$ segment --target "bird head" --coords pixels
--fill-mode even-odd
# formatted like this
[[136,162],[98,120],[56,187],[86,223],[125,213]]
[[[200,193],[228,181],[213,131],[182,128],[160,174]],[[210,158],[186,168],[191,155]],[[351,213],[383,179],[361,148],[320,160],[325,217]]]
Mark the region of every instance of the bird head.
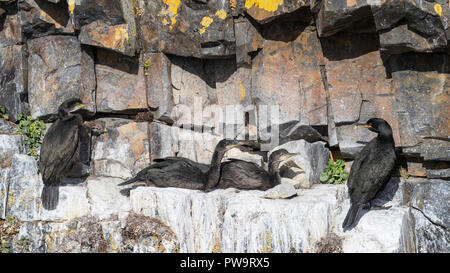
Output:
[[368,128],[370,131],[375,132],[382,136],[392,136],[392,129],[390,125],[383,119],[379,118],[371,118],[364,124],[358,124],[358,126]]
[[236,147],[238,147],[243,144],[241,141],[232,139],[222,139],[217,145],[217,146],[220,150],[227,151]]
[[88,104],[83,104],[81,99],[77,98],[71,98],[66,100],[59,106],[58,111],[58,113],[61,118],[67,117],[69,114],[81,109],[85,108],[89,106]]
[[289,152],[285,149],[280,149],[271,153],[271,154],[269,158],[269,162],[281,162],[289,159],[297,155],[296,153],[291,153]]

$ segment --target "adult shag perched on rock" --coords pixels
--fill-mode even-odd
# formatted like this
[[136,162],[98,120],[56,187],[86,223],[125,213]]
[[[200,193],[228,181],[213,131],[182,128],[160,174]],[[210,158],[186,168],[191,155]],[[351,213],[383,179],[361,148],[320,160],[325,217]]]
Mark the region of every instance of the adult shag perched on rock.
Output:
[[142,170],[133,178],[118,185],[120,186],[127,185],[136,182],[141,181],[145,182],[148,186],[167,187],[174,187],[201,190],[203,190],[210,185],[215,185],[219,179],[220,173],[221,161],[226,151],[231,149],[240,145],[240,142],[236,140],[222,139],[216,146],[211,161],[210,165],[195,162],[189,159],[181,157],[171,157],[155,160],[155,163]]
[[279,164],[283,161],[297,154],[290,153],[284,149],[274,151],[270,156],[268,164],[268,172],[256,164],[254,163],[236,159],[231,159],[228,161],[222,163],[220,180],[217,185],[211,185],[205,190],[209,190],[213,187],[223,189],[231,187],[244,190],[266,190],[275,186],[281,183],[281,178],[279,174]]
[[343,223],[343,228],[347,228],[354,224],[362,208],[370,208],[370,203],[381,189],[383,189],[389,180],[390,176],[395,164],[396,155],[395,154],[395,144],[393,139],[391,126],[385,120],[378,118],[373,118],[368,120],[366,124],[360,126],[365,127],[374,132],[378,133],[378,136],[369,142],[356,157],[350,171],[349,178],[347,183],[349,196],[350,196],[351,206]]
[[43,207],[48,210],[53,210],[57,207],[59,199],[59,186],[61,181],[69,172],[78,158],[79,148],[79,134],[83,121],[81,114],[74,112],[79,109],[87,107],[79,98],[72,98],[63,102],[58,109],[58,118],[51,126],[43,139],[40,152],[39,169],[43,179],[44,187],[41,196]]

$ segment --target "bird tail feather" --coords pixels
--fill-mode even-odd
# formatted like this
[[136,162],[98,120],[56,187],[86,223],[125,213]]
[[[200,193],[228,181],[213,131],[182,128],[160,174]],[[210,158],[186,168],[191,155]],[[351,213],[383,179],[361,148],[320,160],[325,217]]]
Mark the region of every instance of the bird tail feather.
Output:
[[352,204],[346,216],[342,226],[344,228],[351,227],[349,226],[353,225],[357,218],[363,206],[363,205],[356,204]]
[[123,186],[131,184],[137,181],[138,181],[140,180],[136,177],[135,177],[131,179],[126,181],[119,184],[117,185],[119,186]]
[[53,210],[57,207],[59,199],[59,189],[58,185],[44,185],[44,187],[42,191],[41,198],[43,206],[46,210]]

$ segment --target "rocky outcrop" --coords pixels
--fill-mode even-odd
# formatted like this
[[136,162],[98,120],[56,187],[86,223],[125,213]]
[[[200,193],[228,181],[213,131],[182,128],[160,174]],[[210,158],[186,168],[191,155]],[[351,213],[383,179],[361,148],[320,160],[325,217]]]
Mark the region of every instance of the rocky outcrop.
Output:
[[11,118],[11,120],[16,121],[19,114],[25,114],[29,112],[28,105],[25,101],[27,83],[26,74],[26,59],[23,45],[12,45],[10,46],[0,47],[0,71],[2,71],[0,78],[0,86],[1,90],[0,97],[1,104],[8,109],[8,113]]
[[[61,187],[60,205],[56,211],[50,212],[41,209],[39,192],[40,178],[36,172],[36,163],[32,157],[15,155],[8,181],[9,185],[7,216],[14,216],[20,225],[17,233],[12,239],[12,250],[16,252],[310,252],[316,252],[330,234],[334,234],[342,243],[341,248],[342,252],[410,252],[447,251],[443,238],[448,240],[448,231],[445,226],[446,216],[445,206],[433,212],[423,207],[415,209],[416,203],[425,198],[426,193],[433,194],[428,189],[445,186],[445,183],[425,182],[417,189],[416,182],[392,180],[383,193],[379,195],[378,203],[393,206],[387,210],[372,210],[364,213],[355,229],[343,233],[340,225],[349,207],[345,185],[315,185],[310,189],[297,190],[297,195],[288,199],[268,199],[264,191],[239,191],[234,189],[218,190],[208,193],[193,190],[170,188],[139,187],[131,191],[129,198],[120,194],[117,185],[123,179],[103,177],[92,177],[78,184],[66,184]],[[407,189],[414,187],[411,197],[412,211],[407,206]],[[440,247],[433,247],[427,236],[431,233],[439,239],[436,243]]]
[[450,182],[436,179],[429,180],[421,179],[416,179],[408,188],[408,195],[410,199],[412,209],[411,211],[414,218],[414,227],[416,231],[416,246],[418,252],[450,252],[449,246],[450,238],[448,213],[450,205],[448,198],[450,187]]
[[95,175],[100,176],[105,176],[116,177],[124,179],[130,178],[150,163],[149,156],[149,143],[147,138],[148,134],[148,123],[144,122],[135,122],[125,119],[98,119],[97,124],[102,130],[100,135],[94,138],[92,151],[93,151],[92,161]]
[[[94,59],[91,48],[83,48],[80,43],[75,37],[58,35],[54,35],[28,40],[29,60],[29,76],[28,80],[29,92],[29,98],[31,115],[35,117],[45,117],[56,112],[58,107],[62,102],[71,97],[78,97],[86,103],[93,103],[94,99],[95,82]],[[93,111],[93,105],[89,109]]]
[[[23,224],[11,248],[17,252],[111,252],[244,251],[311,252],[327,250],[350,252],[448,251],[448,235],[446,197],[450,166],[448,93],[450,69],[449,46],[450,33],[448,1],[400,0],[342,0],[330,1],[308,0],[158,0],[150,1],[112,0],[9,0],[0,2],[0,105],[5,107],[10,121],[0,120],[0,172],[2,217],[14,216]],[[216,143],[224,137],[254,139],[263,153],[253,154],[232,150],[224,158],[242,158],[266,168],[267,155],[276,148],[285,148],[300,155],[280,166],[284,184],[267,192],[235,192],[230,190],[207,193],[175,189],[140,188],[132,190],[130,198],[120,195],[117,184],[131,177],[154,160],[166,156],[183,156],[202,163],[209,163]],[[329,158],[329,152],[348,161],[346,166],[375,134],[354,125],[374,117],[385,118],[392,127],[398,154],[398,168],[404,177],[409,177],[398,190],[405,194],[389,211],[368,211],[354,230],[343,234],[338,225],[348,205],[343,187],[315,185]],[[13,133],[19,114],[28,114],[51,123],[58,105],[64,100],[75,95],[91,105],[85,117],[95,128],[84,133],[81,159],[62,188],[60,206],[53,213],[43,210],[38,199],[42,185],[35,161],[28,156],[21,137]],[[318,211],[310,219],[301,205]],[[390,234],[384,233],[384,224],[393,230]],[[328,242],[337,242],[339,246],[331,249]],[[175,216],[160,217],[159,211]],[[81,233],[92,229],[91,237]],[[137,226],[132,229],[126,225],[127,221]],[[289,210],[299,213],[295,220]],[[158,213],[152,210],[158,201]]]
[[339,252],[448,252],[448,214],[447,181],[406,180],[397,178],[392,179],[386,188],[378,197],[376,204],[391,207],[386,210],[363,211],[357,226],[349,231],[342,231],[341,224],[350,206],[345,185],[314,185],[309,189],[297,190],[295,196],[282,196],[286,191],[278,190],[278,197],[272,193],[275,188],[266,191],[241,191],[234,189],[217,190],[207,193],[193,190],[170,188],[140,187],[131,190],[129,197],[121,195],[118,185],[124,179],[92,176],[83,182],[67,182],[60,187],[60,203],[56,211],[45,211],[40,204],[41,177],[37,174],[36,163],[33,158],[25,155],[15,155],[6,183],[7,195],[7,217],[18,223],[17,231],[10,239],[12,252],[311,252],[324,251],[326,242],[332,236],[340,242]]
[[74,18],[76,28],[80,30],[79,39],[82,44],[94,46],[108,49],[130,56],[134,56],[136,52],[137,35],[135,18],[134,13],[133,1],[126,0],[100,1],[85,0],[73,2],[74,7],[68,7]]
[[[2,1],[0,44],[2,80],[1,101],[13,119],[29,110],[34,117],[47,118],[62,99],[76,94],[92,104],[90,111],[109,114],[118,113],[134,114],[149,108],[155,112],[155,118],[164,122],[218,128],[217,124],[227,123],[242,128],[249,123],[256,126],[260,139],[266,139],[265,130],[272,123],[282,125],[291,122],[314,126],[330,137],[330,144],[340,149],[344,157],[352,159],[371,135],[353,127],[354,123],[377,115],[389,121],[393,129],[397,146],[408,147],[417,145],[426,137],[448,138],[448,118],[446,86],[448,74],[448,29],[449,6],[441,1],[264,1],[254,0],[212,1],[170,0],[152,1],[26,1]],[[234,117],[227,117],[226,108],[229,104],[239,108],[232,110]],[[279,106],[278,118],[267,106]],[[200,116],[193,115],[198,105],[202,106]],[[186,106],[192,111],[185,114]]]

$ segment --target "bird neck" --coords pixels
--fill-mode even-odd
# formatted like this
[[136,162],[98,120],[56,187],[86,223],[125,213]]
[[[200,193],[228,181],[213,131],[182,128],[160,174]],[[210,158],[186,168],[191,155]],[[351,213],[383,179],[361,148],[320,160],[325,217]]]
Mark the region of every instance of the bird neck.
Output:
[[388,142],[394,142],[392,134],[392,131],[388,130],[380,130],[378,134],[377,138],[379,141]]
[[82,120],[82,116],[80,114],[76,113],[69,113],[62,111],[60,111],[59,114],[59,118],[64,121],[74,118],[79,119],[77,120]]
[[281,178],[279,172],[279,162],[274,162],[270,161],[269,163],[268,170],[273,186],[277,185],[281,183]]
[[213,154],[210,166],[207,174],[207,178],[206,189],[209,189],[213,187],[218,183],[220,176],[221,166],[221,162],[223,157],[225,153],[225,151],[220,151],[216,149]]

